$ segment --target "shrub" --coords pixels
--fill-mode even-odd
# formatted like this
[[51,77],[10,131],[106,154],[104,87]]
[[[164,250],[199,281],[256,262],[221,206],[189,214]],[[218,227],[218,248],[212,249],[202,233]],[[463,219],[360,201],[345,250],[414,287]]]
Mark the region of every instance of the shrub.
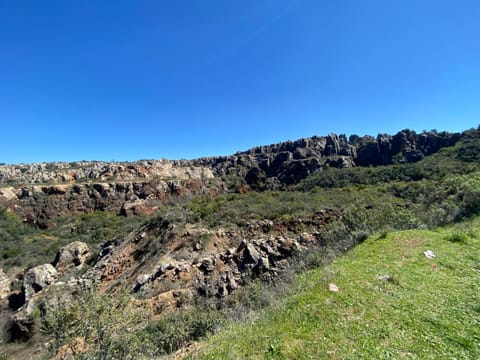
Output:
[[199,308],[183,312],[176,312],[165,316],[159,321],[154,323],[150,323],[144,331],[143,336],[154,344],[159,354],[167,354],[177,350],[189,343],[189,342],[198,340],[214,332],[225,322],[225,318],[220,312],[209,309],[197,309]]
[[[148,343],[141,342],[134,330],[140,326],[142,320],[141,313],[133,307],[127,295],[108,296],[100,293],[94,289],[89,289],[78,298],[69,302],[59,293],[56,309],[47,311],[41,320],[40,331],[48,335],[52,336],[53,340],[50,345],[50,351],[53,355],[62,347],[66,347],[75,358],[92,359],[111,359],[115,358],[130,359],[137,358],[138,353],[148,353],[151,349]],[[79,340],[86,345],[78,347]]]
[[463,233],[456,232],[456,233],[451,234],[446,237],[446,240],[453,243],[459,243],[463,244],[467,243],[468,239],[469,238],[467,234]]

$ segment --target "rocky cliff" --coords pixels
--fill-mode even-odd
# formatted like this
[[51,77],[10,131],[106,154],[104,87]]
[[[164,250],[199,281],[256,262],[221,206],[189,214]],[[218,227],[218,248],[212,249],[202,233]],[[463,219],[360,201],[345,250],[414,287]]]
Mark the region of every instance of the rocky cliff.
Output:
[[113,162],[87,161],[63,163],[62,162],[29,164],[7,165],[0,166],[0,184],[22,185],[23,184],[52,184],[86,182],[115,182],[136,181],[143,180],[147,181],[159,179],[177,179],[184,180],[189,179],[212,178],[213,176],[210,170],[206,168],[191,166],[177,166],[174,161],[164,160],[146,160],[134,162]]
[[177,166],[168,161],[145,161],[134,163],[106,163],[94,162],[41,164],[0,166],[0,182],[5,184],[0,190],[0,206],[15,211],[25,222],[47,227],[55,217],[92,212],[98,210],[108,210],[127,216],[131,214],[150,214],[165,201],[183,197],[201,194],[213,195],[225,191],[223,185],[215,179],[210,169],[204,167],[188,166]]
[[463,134],[431,131],[418,134],[410,130],[404,130],[394,135],[381,134],[376,137],[351,135],[349,139],[344,135],[317,136],[265,146],[261,146],[229,156],[204,158],[193,160],[145,160],[132,163],[84,162],[27,164],[0,166],[0,206],[15,211],[27,222],[47,226],[54,217],[103,210],[114,211],[122,215],[151,213],[164,201],[176,198],[201,194],[217,194],[228,190],[223,181],[231,180],[234,185],[246,184],[254,190],[279,189],[298,182],[314,172],[330,167],[341,168],[357,166],[373,166],[404,162],[416,162],[446,146],[453,146]]
[[348,139],[345,135],[332,134],[321,137],[317,136],[265,146],[260,146],[231,156],[204,158],[192,161],[191,164],[211,168],[216,176],[240,176],[252,187],[256,189],[265,189],[279,187],[296,183],[314,172],[328,167],[343,168],[357,166],[374,166],[405,162],[416,162],[444,147],[452,146],[461,138],[462,134],[432,131],[419,134],[410,130],[403,130],[394,135],[380,134],[376,137],[351,135]]

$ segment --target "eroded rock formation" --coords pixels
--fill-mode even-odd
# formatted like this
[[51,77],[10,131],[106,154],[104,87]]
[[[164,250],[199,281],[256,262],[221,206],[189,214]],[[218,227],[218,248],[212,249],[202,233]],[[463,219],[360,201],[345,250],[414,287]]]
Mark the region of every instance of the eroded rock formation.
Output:
[[188,164],[210,167],[217,176],[237,175],[245,179],[248,184],[255,188],[269,188],[296,183],[314,172],[326,167],[343,168],[357,166],[368,166],[387,165],[397,162],[415,162],[421,160],[425,156],[437,152],[440,148],[453,145],[461,138],[462,134],[432,131],[419,134],[410,130],[404,130],[394,135],[379,134],[376,138],[369,136],[360,137],[355,135],[349,136],[332,134],[322,137],[316,136],[309,138],[258,147],[230,156],[204,158],[192,161]]
[[234,178],[240,192],[249,187],[254,190],[279,189],[298,182],[313,173],[327,167],[344,168],[356,166],[388,165],[397,162],[416,162],[444,147],[454,145],[463,134],[431,131],[418,134],[410,130],[404,130],[394,135],[381,134],[376,137],[351,135],[349,139],[344,135],[331,134],[323,137],[314,137],[265,146],[261,146],[229,156],[204,158],[193,160],[155,160],[124,163],[89,162],[6,165],[0,166],[0,206],[14,211],[22,217],[25,222],[36,223],[41,226],[48,226],[55,217],[104,210],[113,211],[125,216],[151,214],[165,201],[176,198],[201,194],[214,195],[228,190],[222,181],[227,178]]

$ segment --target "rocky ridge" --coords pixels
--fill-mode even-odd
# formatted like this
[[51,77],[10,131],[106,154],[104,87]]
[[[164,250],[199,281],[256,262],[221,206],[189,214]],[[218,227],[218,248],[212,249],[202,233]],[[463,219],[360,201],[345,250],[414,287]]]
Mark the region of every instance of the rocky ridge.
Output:
[[173,161],[162,159],[160,160],[143,160],[135,162],[106,162],[98,161],[62,162],[27,164],[5,165],[0,165],[0,184],[13,184],[17,185],[26,184],[56,184],[84,182],[107,182],[118,181],[129,182],[143,180],[145,181],[159,179],[178,179],[182,180],[203,178],[206,179],[213,177],[211,171],[207,168],[191,166],[179,166]]
[[[47,227],[56,217],[108,210],[125,216],[151,214],[165,201],[177,198],[201,194],[214,195],[225,191],[223,185],[215,179],[210,169],[196,166],[177,166],[167,161],[146,161],[132,164],[82,163],[74,170],[68,163],[36,164],[27,166],[25,172],[21,171],[23,165],[8,165],[0,166],[0,182],[9,183],[15,182],[15,186],[8,185],[0,188],[0,206],[16,212],[25,222]],[[36,185],[43,182],[56,182],[51,184]],[[91,181],[82,181],[86,174]]]
[[322,137],[317,136],[265,146],[261,146],[229,156],[204,158],[193,160],[145,160],[131,163],[85,162],[0,165],[0,206],[16,212],[27,222],[47,226],[55,217],[101,210],[113,211],[123,215],[151,213],[166,200],[201,194],[216,194],[228,191],[225,181],[236,186],[238,191],[244,191],[246,187],[255,190],[280,189],[300,181],[315,172],[329,167],[342,168],[357,166],[373,166],[404,162],[416,162],[446,146],[453,146],[463,134],[431,131],[418,134],[410,130],[403,130],[394,135],[379,134],[376,138],[369,136],[349,136],[332,134]]
[[357,166],[374,166],[405,162],[416,162],[422,160],[425,156],[433,154],[443,147],[452,146],[462,137],[461,133],[438,132],[434,130],[418,134],[411,130],[403,130],[394,135],[380,134],[376,137],[351,135],[348,139],[345,135],[330,134],[326,136],[317,136],[265,146],[261,146],[229,156],[204,158],[185,163],[210,168],[216,176],[238,176],[244,179],[253,189],[266,189],[277,188],[296,183],[313,173],[327,167],[342,168]]

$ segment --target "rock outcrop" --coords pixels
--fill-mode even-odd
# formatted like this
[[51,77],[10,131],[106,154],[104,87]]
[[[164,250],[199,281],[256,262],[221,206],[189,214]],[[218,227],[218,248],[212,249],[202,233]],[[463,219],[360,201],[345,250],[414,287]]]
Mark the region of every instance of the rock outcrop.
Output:
[[329,167],[342,168],[357,166],[386,165],[398,162],[416,162],[444,147],[454,145],[463,134],[431,131],[418,134],[410,130],[404,130],[394,135],[379,134],[376,138],[369,136],[349,136],[332,134],[322,137],[314,137],[265,146],[261,146],[229,156],[204,158],[193,160],[160,160],[140,161],[132,163],[105,162],[46,163],[36,164],[4,165],[0,166],[0,206],[18,213],[26,222],[48,227],[55,217],[103,210],[113,211],[125,216],[151,214],[164,202],[174,198],[203,194],[211,195],[228,191],[221,179],[234,178],[239,191],[253,190],[279,189],[298,182],[315,172]]
[[[322,210],[313,217],[299,222],[285,223],[281,221],[264,220],[249,222],[245,228],[237,231],[210,230],[198,227],[194,224],[179,226],[178,222],[159,217],[155,218],[126,236],[104,244],[92,266],[80,275],[75,269],[83,264],[89,252],[88,245],[77,241],[65,246],[59,251],[53,264],[46,264],[34,267],[25,272],[21,294],[6,293],[10,290],[5,288],[6,297],[15,296],[21,302],[13,306],[5,330],[9,341],[27,340],[33,336],[35,326],[34,315],[36,310],[43,315],[74,300],[76,294],[94,286],[99,291],[107,292],[112,295],[118,291],[129,291],[136,297],[138,302],[148,310],[153,317],[187,304],[196,296],[221,299],[254,278],[259,277],[269,281],[291,265],[295,255],[319,244],[314,232],[340,219],[341,214],[333,210]],[[304,230],[309,230],[311,235],[305,234]],[[198,238],[206,239],[200,244]]]
[[26,223],[34,223],[42,227],[48,227],[56,217],[86,213],[101,210],[113,211],[126,216],[151,214],[165,201],[176,198],[201,194],[215,195],[226,190],[220,182],[215,180],[212,171],[208,168],[191,165],[180,165],[168,160],[155,160],[130,163],[81,162],[69,163],[52,163],[9,165],[0,165],[0,207],[16,212]]
[[61,248],[58,252],[55,259],[53,264],[58,272],[63,273],[73,269],[77,269],[81,267],[89,257],[90,253],[88,245],[85,242],[75,241]]
[[30,269],[26,273],[24,277],[23,287],[23,291],[25,295],[25,299],[27,303],[33,298],[35,294],[41,291],[50,285],[54,283],[58,276],[57,270],[50,264],[43,264]]
[[312,173],[326,167],[343,168],[357,166],[368,166],[387,165],[397,162],[416,162],[446,146],[453,146],[463,134],[431,131],[418,134],[410,130],[403,130],[393,136],[380,133],[376,138],[369,136],[360,137],[355,135],[350,136],[348,140],[346,136],[333,134],[323,137],[316,136],[291,142],[291,141],[265,146],[256,147],[244,152],[239,152],[231,156],[205,158],[194,160],[185,164],[208,167],[218,176],[236,175],[244,179],[254,189],[269,188],[297,183]]
[[148,181],[158,179],[177,179],[181,180],[194,179],[206,179],[214,177],[208,168],[192,166],[177,166],[175,162],[163,159],[165,160],[146,160],[134,162],[110,162],[90,161],[72,162],[66,163],[62,162],[10,165],[4,165],[0,166],[0,183],[9,184],[68,184],[87,181],[99,183],[106,182],[135,182]]
[[166,181],[156,180],[149,182],[124,182],[46,185],[33,185],[18,187],[8,187],[0,189],[0,205],[17,213],[25,222],[39,225],[41,227],[47,227],[56,217],[87,213],[98,210],[102,211],[106,210],[115,212],[126,216],[148,214],[152,213],[164,202],[173,199],[202,194],[213,195],[227,191],[220,182],[213,180],[207,184],[201,179],[191,179],[187,180],[172,180]]
[[[171,286],[175,289],[191,295],[221,298],[229,294],[252,278],[261,277],[266,280],[272,279],[291,265],[295,255],[317,246],[326,246],[316,234],[326,226],[341,219],[342,215],[334,210],[324,209],[311,218],[286,223],[280,221],[262,220],[249,223],[245,229],[237,232],[217,230],[214,234],[209,230],[192,227],[182,230],[166,219],[156,218],[121,240],[104,244],[95,264],[82,277],[96,281],[105,292],[125,287],[152,305],[158,294],[169,293],[171,289],[165,286]],[[202,235],[209,240],[200,246],[196,240]],[[174,296],[169,300],[174,301]]]
[[[312,249],[320,247],[342,252],[362,239],[346,236],[332,244],[325,240],[323,231],[341,228],[342,214],[334,210],[324,209],[307,218],[287,220],[252,220],[235,230],[222,228],[206,229],[182,220],[173,221],[157,216],[126,236],[114,238],[103,245],[95,260],[90,257],[90,250],[86,244],[77,241],[62,248],[52,263],[34,267],[24,273],[22,291],[11,291],[9,278],[0,270],[0,308],[9,306],[11,314],[8,330],[10,340],[28,339],[33,333],[35,308],[43,314],[59,305],[58,296],[71,301],[79,290],[95,286],[98,290],[114,295],[116,291],[128,291],[155,316],[182,306],[195,296],[222,299],[253,278],[271,280]],[[343,168],[418,161],[446,146],[454,145],[462,135],[432,132],[419,134],[405,130],[393,136],[362,137],[331,134],[325,137],[316,137],[255,148],[231,156],[177,161],[145,161],[133,163],[112,163],[90,162],[0,166],[0,206],[20,214],[25,222],[47,227],[56,217],[102,210],[114,211],[123,216],[151,214],[166,201],[203,194],[210,196],[228,191],[221,177],[247,182],[243,190],[280,188],[298,182],[314,172],[328,167]],[[90,258],[88,267],[82,272],[76,271]]]

